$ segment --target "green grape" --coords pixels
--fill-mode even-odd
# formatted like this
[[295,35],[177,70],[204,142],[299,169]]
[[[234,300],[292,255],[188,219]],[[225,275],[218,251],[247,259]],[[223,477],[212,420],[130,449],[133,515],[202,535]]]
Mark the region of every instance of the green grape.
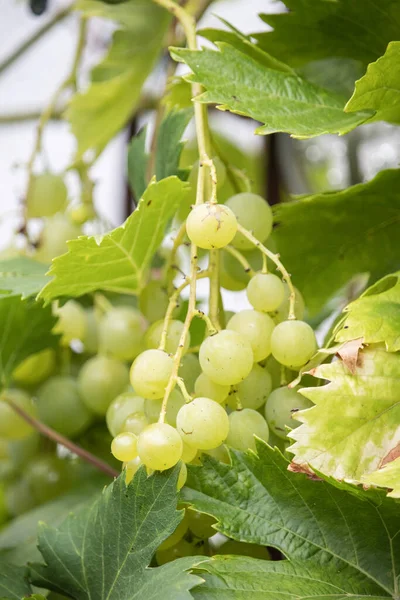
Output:
[[85,336],[87,324],[86,317],[86,312],[80,304],[73,300],[70,300],[61,307],[55,309],[55,314],[59,319],[53,329],[53,333],[61,335],[61,345],[68,346],[72,340],[76,339],[83,340]]
[[222,330],[216,334],[205,339],[200,348],[199,355],[200,364],[203,371],[212,381],[222,385],[232,385],[238,383],[247,377],[251,370],[254,362],[253,352],[250,344],[244,336],[232,330]]
[[0,437],[10,440],[15,440],[22,439],[30,435],[33,431],[32,427],[9,406],[7,402],[8,399],[22,409],[29,415],[35,417],[36,415],[36,408],[34,403],[28,394],[18,389],[9,389],[2,392],[0,396]]
[[27,219],[36,218],[49,217],[64,210],[67,202],[67,189],[62,177],[56,175],[48,172],[33,177],[32,182],[26,201]]
[[[236,281],[247,286],[250,280],[250,275],[246,271],[243,266],[233,255],[223,249],[221,257],[221,268],[226,271],[226,273]],[[261,252],[257,249],[247,251],[243,251],[242,253],[244,257],[249,263],[255,272],[261,269],[263,261]]]
[[181,468],[179,474],[177,484],[177,489],[178,491],[182,489],[182,488],[185,484],[187,479],[187,468],[185,462],[182,462]]
[[232,540],[228,540],[228,541],[221,545],[216,552],[216,554],[225,555],[237,555],[249,557],[266,560],[271,560],[270,554],[264,546]]
[[251,346],[253,352],[254,362],[259,362],[271,354],[271,335],[275,326],[274,322],[270,316],[264,313],[254,310],[249,309],[238,312],[231,318],[227,324],[227,329],[235,331],[248,341]]
[[73,482],[73,474],[69,462],[52,455],[45,455],[37,457],[27,464],[25,476],[33,496],[38,503],[42,503],[52,499],[68,490]]
[[213,382],[208,376],[201,372],[195,383],[195,395],[198,397],[204,397],[209,398],[221,404],[225,401],[230,391],[230,385],[223,385]]
[[133,392],[126,392],[116,397],[111,403],[107,410],[106,419],[107,426],[112,436],[115,436],[122,432],[126,418],[133,413],[142,413],[144,410],[145,403],[144,399]]
[[97,354],[99,341],[98,338],[98,321],[95,308],[89,308],[85,310],[86,314],[86,330],[82,341],[84,345],[85,352],[92,355]]
[[279,323],[275,328],[271,337],[271,348],[274,358],[283,365],[292,368],[298,368],[306,364],[310,358],[314,355],[317,350],[317,344],[314,331],[308,324],[303,321],[292,320]]
[[285,298],[285,289],[281,279],[277,275],[271,274],[257,273],[250,281],[247,287],[247,296],[249,301],[253,308],[259,311],[271,312],[277,310],[284,300]]
[[187,443],[183,442],[182,458],[181,456],[181,458],[184,463],[188,463],[192,462],[195,458],[197,454],[197,449],[188,445]]
[[226,444],[238,450],[246,451],[248,449],[255,451],[256,447],[254,435],[268,442],[269,432],[267,423],[263,416],[255,410],[246,408],[246,409],[234,411],[229,416],[229,433],[226,440]]
[[165,389],[171,376],[173,367],[173,359],[166,352],[156,349],[151,349],[143,352],[136,358],[131,367],[130,374],[131,383],[134,389],[143,397],[149,399],[158,399],[164,396]]
[[140,310],[148,322],[152,323],[163,319],[169,303],[169,300],[167,292],[161,281],[152,280],[146,285],[139,296],[139,306]]
[[67,241],[77,238],[81,233],[81,228],[73,224],[67,216],[58,212],[56,215],[46,219],[41,233],[40,242],[35,254],[35,259],[43,262],[50,263],[55,257],[67,252]]
[[291,389],[286,386],[276,389],[270,394],[265,407],[265,417],[272,432],[278,437],[282,439],[287,439],[287,427],[291,429],[298,427],[300,423],[292,418],[293,413],[313,406],[312,402],[296,391],[296,389]]
[[39,452],[41,438],[39,433],[36,431],[32,431],[30,435],[22,439],[9,441],[7,444],[7,456],[11,461],[13,468],[20,470],[25,467],[26,463]]
[[76,380],[71,377],[65,376],[56,376],[51,378],[40,387],[37,393],[37,408],[39,420],[63,435],[70,437],[74,437],[83,432],[93,420],[93,414],[85,405],[80,398],[78,384]]
[[201,539],[206,539],[211,537],[216,534],[216,529],[212,526],[217,523],[216,519],[209,515],[192,509],[187,509],[186,513],[188,520],[188,526],[193,535]]
[[[289,313],[289,303],[290,293],[289,286],[284,282],[284,299],[280,305],[273,314],[275,321],[279,323],[283,321],[288,319]],[[304,318],[305,310],[305,303],[303,298],[300,292],[297,288],[294,288],[295,294],[295,304],[294,306],[296,318],[300,320]]]
[[146,415],[142,412],[135,412],[127,416],[124,422],[122,429],[123,432],[130,432],[136,435],[138,435],[150,424],[149,420]]
[[130,461],[124,464],[125,470],[125,481],[127,485],[131,482],[134,476],[139,469],[142,465],[143,464],[140,459],[138,455],[137,457]]
[[[236,216],[238,223],[253,234],[260,242],[265,242],[272,230],[273,218],[271,209],[265,199],[258,195],[247,192],[233,195],[226,203]],[[253,244],[245,238],[242,234],[238,232],[232,242],[235,247],[242,250],[253,249]]]
[[248,377],[238,384],[237,391],[242,407],[256,410],[262,406],[266,401],[272,389],[272,381],[270,373],[259,365],[255,364]]
[[[150,423],[154,423],[158,421],[162,405],[163,400],[161,398],[157,400],[145,400],[144,409],[145,416],[146,416]],[[166,421],[170,424],[167,418]],[[171,398],[172,392],[170,396]]]
[[151,469],[162,471],[172,467],[180,460],[182,453],[182,440],[178,432],[171,426],[165,423],[155,423],[148,426],[138,437],[138,455],[145,466]]
[[178,525],[174,532],[165,540],[161,543],[158,549],[159,551],[163,551],[167,549],[172,547],[180,541],[188,531],[188,522],[187,511],[185,511],[185,514],[182,520]]
[[189,214],[186,223],[186,228],[187,234],[192,243],[201,248],[206,249],[221,248],[229,244],[233,239],[237,230],[237,222],[234,213],[226,205],[207,203],[195,206]]
[[134,460],[138,456],[137,447],[138,437],[133,433],[128,431],[118,434],[113,440],[111,446],[111,451],[114,457],[118,460],[122,462],[128,462]]
[[230,456],[227,448],[225,444],[222,444],[216,448],[207,450],[206,450],[201,454],[206,454],[218,461],[226,464],[230,464]]
[[[178,347],[182,332],[184,328],[184,324],[180,321],[176,320],[171,320],[169,324],[166,339],[165,351],[169,354],[175,354]],[[146,333],[145,338],[145,344],[148,349],[154,349],[158,348],[161,340],[161,337],[164,326],[164,321],[160,320],[152,324]],[[184,346],[183,352],[186,352],[190,344],[190,336],[188,332]]]
[[129,373],[127,367],[121,362],[113,358],[106,357],[98,355],[90,359],[85,363],[80,372],[78,378],[78,382],[80,394],[83,401],[90,410],[99,415],[104,416],[112,401],[120,394],[124,391],[129,382]]
[[16,517],[25,513],[34,508],[37,503],[31,491],[29,483],[25,477],[20,474],[16,479],[7,483],[4,493],[4,500],[7,512],[11,517]]
[[133,308],[125,306],[114,307],[107,312],[100,321],[98,329],[99,333],[99,346],[104,353],[120,360],[133,360],[143,349],[143,337],[145,329],[145,323],[139,311]]
[[215,448],[221,444],[226,439],[229,429],[229,420],[226,411],[219,404],[208,398],[199,397],[182,407],[178,413],[177,418],[177,428],[184,442],[190,446],[203,450]]
[[227,290],[236,292],[244,290],[246,288],[247,282],[243,282],[232,277],[225,269],[223,264],[221,264],[220,273],[219,272],[220,286]]
[[188,353],[182,357],[179,369],[179,376],[184,380],[186,388],[190,394],[194,392],[195,382],[201,372],[201,369],[198,357],[193,353]]
[[69,212],[69,216],[72,222],[77,225],[82,225],[88,221],[92,220],[96,218],[96,213],[94,208],[92,204],[87,202],[85,203],[80,203],[80,204],[70,208]]
[[37,385],[49,377],[56,365],[55,354],[54,350],[49,348],[30,356],[17,366],[13,373],[13,380],[20,385],[29,386],[33,386]]
[[178,543],[171,547],[167,549],[163,550],[157,550],[156,555],[156,561],[159,566],[173,561],[179,558],[190,556],[197,554],[195,551],[195,546],[194,546],[182,538]]

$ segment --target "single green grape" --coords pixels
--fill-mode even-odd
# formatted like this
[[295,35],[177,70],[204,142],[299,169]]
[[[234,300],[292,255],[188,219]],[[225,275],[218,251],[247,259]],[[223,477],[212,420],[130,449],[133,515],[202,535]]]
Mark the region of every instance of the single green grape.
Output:
[[[178,411],[185,403],[185,401],[181,393],[178,389],[174,389],[170,394],[168,399],[166,415],[166,422],[174,427],[176,426],[176,419]],[[145,412],[146,416],[151,423],[158,421],[160,415],[162,404],[162,399],[157,400],[145,400]]]
[[252,368],[254,360],[253,352],[250,344],[244,336],[235,331],[227,329],[205,339],[200,348],[199,355],[200,364],[203,371],[211,380],[221,385],[232,385],[238,383],[247,377]]
[[7,455],[14,469],[21,471],[25,467],[26,463],[34,457],[39,452],[41,440],[40,434],[33,429],[29,436],[16,440],[11,440],[6,443],[7,451]]
[[178,543],[171,547],[167,549],[163,550],[157,550],[156,555],[156,561],[159,566],[173,561],[177,559],[197,554],[195,550],[195,546],[183,539],[181,539]]
[[192,462],[195,458],[197,454],[197,449],[188,445],[187,443],[183,442],[182,458],[181,456],[181,458],[184,463],[188,463]]
[[[236,281],[247,286],[250,280],[250,276],[241,263],[237,259],[237,258],[228,252],[223,250],[221,254],[221,269],[226,271],[226,273]],[[263,261],[261,252],[257,249],[253,249],[255,250],[243,251],[241,252],[254,271],[261,270]]]
[[[290,293],[289,286],[284,282],[284,298],[282,302],[279,306],[273,313],[274,320],[278,323],[288,319],[289,313],[289,305]],[[303,298],[299,290],[294,286],[295,296],[295,302],[294,306],[296,318],[300,320],[304,318],[305,310],[305,303]]]
[[[273,218],[272,211],[265,199],[255,193],[243,192],[233,196],[226,202],[226,206],[232,210],[236,217],[239,224],[243,227],[251,232],[257,240],[263,243],[269,236],[272,230]],[[238,231],[231,244],[239,249],[244,250],[252,249],[254,245],[241,234]]]
[[161,399],[164,395],[165,389],[171,376],[173,367],[173,359],[166,352],[156,349],[151,349],[143,352],[136,358],[131,367],[130,374],[131,383],[134,389],[143,397],[149,399]]
[[186,513],[188,521],[188,526],[193,535],[201,539],[206,539],[211,537],[216,534],[216,529],[212,526],[217,523],[216,519],[209,515],[195,510],[196,509],[187,509]]
[[114,457],[118,460],[122,462],[128,462],[134,460],[138,456],[137,447],[138,437],[133,432],[127,431],[117,435],[113,440],[111,446],[111,451]]
[[4,500],[7,512],[11,517],[16,517],[29,511],[37,505],[37,502],[33,495],[26,477],[20,474],[17,478],[11,481],[7,482],[4,492]]
[[7,402],[7,399],[22,409],[30,416],[36,417],[36,407],[30,396],[24,391],[16,389],[7,389],[2,392],[0,396],[0,437],[5,439],[12,440],[22,439],[30,435],[34,429],[21,417],[13,409]]
[[163,319],[169,303],[168,294],[161,281],[152,280],[143,289],[139,297],[139,308],[141,312],[150,324],[151,323]]
[[67,189],[62,177],[48,172],[32,177],[32,181],[26,201],[26,210],[28,219],[35,218],[50,217],[64,210],[67,202]]
[[285,289],[282,280],[277,276],[273,274],[257,273],[250,281],[247,287],[247,296],[249,301],[253,308],[259,311],[269,312],[277,310],[285,299]]
[[262,406],[266,401],[272,389],[272,381],[270,373],[259,365],[255,364],[249,375],[241,382],[237,386],[237,391],[242,407],[256,410]]
[[137,448],[139,457],[145,466],[151,469],[162,471],[172,467],[181,459],[183,446],[181,437],[176,429],[165,423],[155,423],[150,425],[139,434]]
[[68,461],[49,454],[47,455],[38,456],[28,463],[26,467],[25,477],[28,483],[33,496],[38,503],[42,503],[50,500],[65,492],[70,488],[74,481],[74,476]]
[[125,390],[129,382],[129,373],[127,367],[116,359],[99,355],[90,359],[85,363],[80,372],[78,378],[79,391],[83,401],[90,410],[101,416],[105,415],[109,406],[114,399]]
[[62,306],[54,310],[55,314],[59,319],[53,329],[53,333],[61,335],[61,345],[68,346],[73,339],[83,340],[85,336],[87,324],[85,311],[79,303],[73,300],[69,300]]
[[58,212],[53,216],[46,219],[40,236],[39,245],[35,253],[35,259],[45,263],[49,263],[56,257],[67,252],[67,241],[75,239],[82,233],[81,228],[73,224],[67,216]]
[[258,362],[268,357],[271,352],[271,336],[275,326],[274,322],[270,316],[257,310],[246,309],[237,313],[231,318],[227,324],[227,329],[235,331],[243,337],[251,346],[253,352],[254,362]]
[[[176,320],[171,320],[169,324],[166,339],[165,351],[169,354],[174,354],[177,350],[184,326],[183,322]],[[145,344],[148,349],[154,349],[158,348],[161,340],[161,337],[164,326],[164,321],[160,320],[152,324],[146,333],[145,338]],[[190,336],[188,332],[184,345],[183,352],[186,352],[190,344]]]
[[163,551],[173,546],[179,542],[184,536],[188,530],[188,522],[187,511],[185,511],[185,514],[182,520],[178,525],[174,532],[167,538],[161,543],[158,549],[159,551]]
[[227,464],[231,464],[230,457],[227,447],[224,443],[216,448],[203,451],[202,454],[205,454],[210,456],[216,460],[223,463]]
[[65,376],[54,376],[46,381],[37,392],[37,408],[39,420],[63,435],[69,437],[75,437],[84,431],[90,424],[93,420],[93,414],[83,402],[80,396],[78,384],[76,380],[71,377]]
[[143,413],[144,411],[145,402],[143,398],[137,395],[133,392],[126,392],[116,397],[111,403],[107,410],[106,419],[107,426],[112,436],[115,436],[122,432],[125,421],[128,416],[134,413]]
[[254,435],[267,442],[269,435],[269,431],[267,423],[263,416],[254,409],[246,409],[234,411],[229,415],[229,433],[226,440],[226,444],[238,450],[245,451],[249,449],[256,451],[256,445]]
[[82,341],[84,345],[84,349],[86,353],[93,355],[98,353],[99,340],[98,337],[98,319],[96,309],[92,308],[88,308],[85,312],[86,312],[86,330]]
[[292,429],[298,427],[301,423],[291,418],[295,412],[312,407],[313,403],[302,395],[295,389],[291,389],[286,386],[275,389],[270,395],[265,406],[265,417],[272,432],[278,437],[282,439],[287,439],[287,428]]
[[15,369],[13,373],[13,380],[20,385],[27,386],[34,386],[39,384],[48,378],[54,370],[56,364],[55,353],[53,349],[48,348],[38,353],[31,355],[19,364]]
[[274,357],[279,363],[290,368],[299,368],[307,363],[317,350],[317,344],[314,331],[305,321],[292,320],[280,322],[272,332],[271,341],[271,350]]
[[229,420],[225,409],[217,403],[208,398],[199,397],[182,407],[178,413],[177,418],[177,428],[184,442],[190,446],[203,450],[215,448],[221,444],[226,439],[229,429]]
[[236,555],[249,557],[258,559],[267,560],[271,560],[270,554],[266,547],[260,545],[241,542],[233,540],[229,540],[221,545],[215,553],[222,555]]
[[186,465],[184,461],[182,461],[182,463],[179,474],[177,484],[177,490],[180,491],[185,484],[187,479],[187,469]]
[[88,221],[96,219],[96,213],[94,208],[91,203],[81,203],[77,205],[70,208],[69,212],[69,216],[72,222],[77,225],[82,225]]
[[133,308],[126,306],[112,307],[103,317],[100,321],[98,326],[99,338],[99,346],[102,352],[114,358],[121,360],[133,360],[143,349],[143,337],[145,329],[145,323],[139,311]]
[[232,277],[225,269],[223,264],[221,264],[220,273],[219,272],[220,277],[219,278],[221,287],[227,290],[237,292],[246,289],[247,282],[243,282]]
[[195,383],[195,395],[198,397],[204,397],[209,398],[221,404],[225,401],[230,391],[230,385],[223,385],[213,382],[208,376],[201,372]]
[[186,228],[187,234],[192,243],[201,248],[206,249],[216,249],[221,248],[229,244],[233,239],[237,230],[237,223],[235,215],[226,205],[206,203],[204,204],[196,205],[189,214],[186,223]]
[[150,423],[150,422],[146,415],[142,412],[135,412],[129,415],[128,415],[124,422],[122,429],[123,432],[131,432],[135,434],[135,435],[139,435]]
[[179,369],[179,376],[184,380],[186,388],[190,394],[194,392],[195,382],[201,372],[200,364],[197,355],[193,353],[188,353],[182,357]]

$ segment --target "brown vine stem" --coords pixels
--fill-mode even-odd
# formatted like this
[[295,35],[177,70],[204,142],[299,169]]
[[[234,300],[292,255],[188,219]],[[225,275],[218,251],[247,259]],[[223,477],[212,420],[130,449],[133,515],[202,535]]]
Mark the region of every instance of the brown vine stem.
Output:
[[73,453],[77,455],[84,460],[106,474],[113,478],[118,476],[119,472],[114,469],[109,465],[97,457],[49,427],[27,413],[10,399],[7,400],[8,405],[24,420],[45,437],[69,449]]

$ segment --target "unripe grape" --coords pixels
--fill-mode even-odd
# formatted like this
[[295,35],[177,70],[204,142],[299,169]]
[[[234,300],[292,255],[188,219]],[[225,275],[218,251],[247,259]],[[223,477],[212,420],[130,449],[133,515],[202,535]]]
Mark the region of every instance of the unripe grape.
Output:
[[256,447],[254,435],[268,442],[269,432],[267,423],[263,416],[257,411],[250,409],[244,409],[232,412],[229,416],[229,433],[226,442],[226,444],[238,450],[245,451],[248,449],[255,451]]
[[150,423],[146,415],[142,412],[134,412],[127,417],[124,422],[122,429],[123,432],[131,432],[138,436]]
[[[185,401],[181,393],[178,389],[174,389],[170,394],[168,399],[166,415],[166,422],[175,427],[176,425],[176,417],[179,410],[185,403]],[[162,405],[162,399],[157,400],[146,400],[145,405],[145,413],[150,422],[154,422],[158,421]]]
[[67,189],[62,177],[51,173],[44,173],[33,177],[31,187],[26,201],[27,217],[29,219],[34,218],[49,217],[63,211],[66,205],[67,199]]
[[[250,282],[250,276],[241,263],[237,259],[237,258],[227,251],[222,249],[221,258],[221,270],[223,270],[236,281],[246,285]],[[244,257],[248,262],[253,270],[257,271],[262,268],[263,260],[261,252],[257,249],[244,251],[242,253]]]
[[138,393],[145,398],[150,399],[158,399],[164,396],[165,389],[171,376],[173,368],[173,359],[166,352],[156,349],[151,349],[143,352],[136,358],[131,367],[130,374],[131,384]]
[[115,436],[122,432],[125,421],[128,416],[134,413],[140,413],[144,411],[144,406],[145,402],[143,398],[137,395],[133,392],[127,392],[116,397],[111,403],[107,410],[106,419],[107,426],[112,436]]
[[181,459],[186,463],[189,463],[193,461],[197,454],[197,449],[188,445],[187,443],[183,442],[183,446],[182,455]]
[[114,457],[118,460],[122,462],[128,462],[133,460],[138,456],[137,446],[138,438],[134,433],[130,432],[124,432],[117,435],[113,440],[111,446],[111,451]]
[[183,406],[178,413],[177,418],[177,428],[185,443],[199,449],[210,449],[215,448],[221,444],[227,438],[229,427],[229,422],[227,414],[223,407],[211,399],[200,397]]
[[[176,320],[172,320],[169,322],[166,340],[165,351],[169,354],[175,354],[178,348],[184,325],[181,321]],[[161,337],[164,326],[164,321],[160,320],[152,324],[146,333],[145,338],[145,344],[148,349],[154,349],[158,348],[161,340]],[[186,352],[190,344],[190,335],[188,332],[184,345],[183,352]]]
[[163,319],[169,303],[169,300],[167,292],[161,281],[152,280],[143,289],[139,297],[139,306],[140,310],[150,324],[151,323]]
[[[288,319],[289,314],[290,294],[290,290],[288,285],[284,282],[284,298],[282,302],[276,310],[274,311],[273,316],[276,322],[280,323],[281,322]],[[295,295],[295,302],[294,307],[296,318],[300,320],[303,319],[305,312],[305,303],[303,298],[299,290],[294,287]]]
[[91,203],[82,203],[78,205],[70,208],[69,213],[68,212],[70,218],[73,223],[78,225],[82,225],[88,221],[92,220],[96,218],[96,213],[94,208]]
[[44,262],[49,263],[56,257],[67,252],[67,241],[77,238],[82,233],[81,228],[73,224],[69,218],[63,214],[58,213],[52,217],[46,219],[40,237],[40,244],[35,253],[35,259]]
[[7,403],[7,398],[22,409],[29,415],[35,417],[36,415],[36,407],[29,395],[21,390],[13,389],[3,390],[0,396],[0,438],[11,440],[17,440],[22,439],[30,435],[33,430],[31,426],[15,412],[13,408]]
[[198,554],[196,551],[196,547],[182,538],[179,542],[172,547],[165,550],[157,550],[156,555],[156,560],[158,565],[160,566],[173,561],[177,559]]
[[299,368],[306,364],[310,358],[314,355],[317,350],[317,344],[314,331],[308,324],[302,321],[292,320],[288,321],[284,321],[277,325],[274,330],[271,337],[271,348],[274,358],[283,365],[292,368]]
[[215,535],[216,529],[212,526],[217,523],[216,519],[209,515],[195,510],[196,509],[187,509],[186,514],[187,514],[188,524],[190,531],[198,538],[202,539],[206,539]]
[[236,292],[244,290],[246,287],[247,282],[243,282],[234,278],[227,272],[222,264],[220,269],[219,278],[221,287],[227,290]]
[[185,511],[185,515],[184,517],[175,530],[168,538],[161,543],[158,549],[162,551],[172,547],[176,544],[181,540],[188,530],[188,524],[187,511]]
[[33,495],[28,482],[25,477],[18,476],[18,478],[9,482],[8,483],[5,489],[5,497],[4,499],[7,511],[11,516],[15,517],[30,511],[37,503],[37,502]]
[[56,376],[47,380],[39,389],[37,393],[37,408],[39,420],[63,435],[69,437],[74,437],[86,429],[93,420],[93,414],[82,401],[80,397],[77,381],[71,377],[65,376]]
[[228,464],[232,463],[231,462],[229,453],[225,444],[222,444],[216,448],[203,451],[202,455],[203,454],[205,454],[210,456],[216,460],[223,463]]
[[270,373],[259,365],[255,364],[248,377],[237,385],[237,391],[242,407],[256,410],[262,406],[266,401],[272,389],[272,381]]
[[232,211],[224,205],[207,203],[194,206],[187,219],[186,224],[186,229],[189,239],[197,246],[204,249],[212,249],[221,248],[229,244],[235,236],[237,229],[237,223],[236,218]]
[[86,330],[82,341],[84,345],[85,352],[92,355],[98,353],[98,320],[95,308],[90,308],[85,310],[86,316]]
[[188,353],[182,357],[179,369],[179,376],[184,380],[186,388],[189,393],[193,393],[196,379],[197,379],[201,372],[201,369],[198,357],[193,353]]
[[150,425],[139,435],[137,448],[139,457],[145,466],[151,469],[160,471],[168,469],[175,465],[181,459],[183,446],[182,440],[177,430],[165,423],[155,423]]
[[53,349],[48,348],[30,356],[20,363],[15,369],[13,373],[13,378],[19,385],[33,386],[37,385],[49,377],[53,371],[56,363],[55,358],[55,353]]
[[267,560],[271,560],[271,556],[267,549],[263,546],[243,542],[239,542],[234,540],[229,540],[218,548],[216,554],[223,555],[235,555],[251,557],[257,559]]
[[204,373],[213,381],[221,385],[232,385],[238,383],[247,377],[251,370],[254,362],[253,352],[250,344],[246,338],[235,331],[229,330],[223,330],[212,336],[205,339],[200,348],[199,355],[200,364]]
[[[269,236],[272,230],[273,218],[271,209],[267,202],[259,195],[247,192],[233,195],[226,203],[226,206],[230,208],[236,216],[238,223],[253,234],[260,242],[264,242]],[[231,243],[237,248],[244,250],[253,248],[253,244],[245,238],[242,234],[238,232]]]
[[271,430],[276,436],[282,439],[287,439],[287,428],[293,429],[299,426],[301,423],[293,419],[292,416],[295,412],[314,406],[312,402],[299,393],[295,390],[285,386],[276,389],[270,394],[265,407],[265,413],[266,419]]
[[179,474],[177,484],[177,489],[178,491],[182,489],[182,488],[185,484],[187,479],[187,468],[185,462],[182,462],[182,463]]
[[285,288],[280,278],[273,274],[257,273],[250,281],[247,287],[247,296],[250,303],[256,310],[268,312],[277,310],[285,298]]
[[274,329],[275,325],[271,317],[264,313],[252,309],[240,311],[233,316],[227,324],[227,329],[235,331],[246,339],[251,346],[255,362],[258,362],[266,358],[271,352],[271,335]]
[[53,333],[61,335],[61,343],[63,346],[67,346],[75,339],[83,340],[86,332],[87,323],[85,310],[83,308],[79,303],[73,300],[69,300],[65,304],[54,311],[58,319],[56,324],[53,329]]
[[87,361],[82,368],[79,374],[78,379],[79,389],[82,399],[88,408],[98,415],[104,416],[112,401],[120,394],[124,391],[129,382],[129,373],[127,367],[122,363],[113,358],[101,356],[95,356]]
[[42,455],[34,458],[26,467],[25,478],[29,486],[31,492],[36,501],[40,503],[46,502],[66,492],[74,482],[73,474],[69,461],[57,457],[52,455]]
[[143,350],[143,337],[145,329],[145,323],[139,311],[133,308],[126,306],[112,308],[104,315],[99,324],[99,344],[102,352],[120,360],[133,360]]
[[195,383],[195,395],[198,397],[204,397],[209,398],[221,404],[222,404],[227,397],[230,391],[230,385],[221,385],[213,381],[202,372],[197,379]]

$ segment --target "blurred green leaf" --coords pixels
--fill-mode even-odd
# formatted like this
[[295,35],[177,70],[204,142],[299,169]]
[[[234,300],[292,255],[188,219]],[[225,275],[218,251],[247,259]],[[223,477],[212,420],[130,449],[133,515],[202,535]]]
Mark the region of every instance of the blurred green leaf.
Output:
[[41,290],[48,281],[46,274],[48,266],[23,256],[19,257],[0,261],[0,294],[6,294],[9,296],[19,296],[24,299],[30,296],[35,295]]
[[128,149],[128,179],[136,201],[139,201],[146,189],[147,185],[147,171],[149,156],[145,150],[147,127],[144,127],[132,140]]
[[27,569],[15,566],[1,561],[0,564],[0,600],[20,600],[27,596],[31,596],[32,591],[27,579]]

